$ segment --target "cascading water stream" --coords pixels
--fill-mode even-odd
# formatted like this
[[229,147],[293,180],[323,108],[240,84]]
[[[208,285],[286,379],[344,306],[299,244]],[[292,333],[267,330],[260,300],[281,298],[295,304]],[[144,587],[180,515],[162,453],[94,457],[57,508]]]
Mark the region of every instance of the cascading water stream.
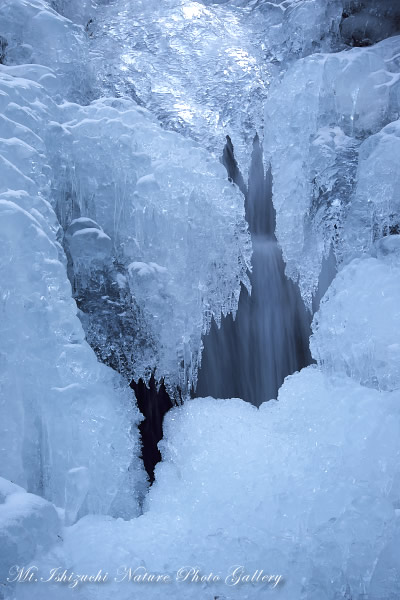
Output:
[[[246,215],[252,238],[253,249],[251,281],[252,285],[252,295],[242,288],[236,319],[229,315],[223,319],[220,328],[213,322],[209,335],[204,338],[204,348],[196,395],[224,398],[239,397],[259,406],[263,401],[277,397],[278,390],[286,376],[302,368],[311,362],[308,343],[310,320],[296,285],[285,276],[285,267],[281,252],[275,237],[275,216],[272,200],[272,183],[270,173],[264,174],[262,151],[257,137],[254,142],[248,189],[246,196]],[[242,181],[238,177],[238,171],[232,152],[226,150],[223,155],[229,176],[243,189]]]

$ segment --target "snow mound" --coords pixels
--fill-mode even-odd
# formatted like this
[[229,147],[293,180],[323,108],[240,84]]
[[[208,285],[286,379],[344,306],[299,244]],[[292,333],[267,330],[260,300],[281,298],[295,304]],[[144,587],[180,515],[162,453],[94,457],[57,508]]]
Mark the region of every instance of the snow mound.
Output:
[[[362,591],[372,600],[398,598],[399,582],[391,574],[399,565],[396,547],[400,532],[397,515],[400,504],[400,406],[398,393],[383,393],[363,387],[347,378],[329,380],[314,366],[287,378],[276,401],[265,403],[258,409],[240,400],[196,399],[170,411],[165,418],[165,436],[161,446],[163,461],[156,468],[156,481],[149,494],[144,515],[130,522],[88,516],[66,530],[63,551],[42,556],[39,563],[41,570],[64,565],[75,572],[96,573],[100,567],[111,575],[107,585],[77,586],[76,597],[83,600],[109,600],[117,595],[120,600],[126,600],[137,592],[143,600],[213,598],[259,600],[272,586],[264,582],[229,585],[224,581],[235,565],[242,565],[245,573],[252,575],[258,570],[283,577],[275,592],[284,600],[296,598],[333,600],[340,597],[357,597]],[[169,584],[144,584],[112,580],[123,565],[153,573],[168,573],[172,579]],[[221,578],[216,583],[176,582],[176,574],[183,566],[191,566],[203,575],[214,574]],[[65,598],[55,584],[51,589],[53,600]],[[29,598],[35,600],[42,591],[31,586]],[[27,598],[27,589],[20,586],[18,600]]]
[[[22,488],[5,479],[0,477],[0,579],[2,587],[1,597],[8,597],[14,592],[17,585],[15,581],[18,566],[26,565],[30,562],[38,551],[46,551],[61,540],[61,524],[58,513],[53,505],[38,496],[28,493]],[[4,590],[6,595],[2,595]]]
[[399,234],[383,238],[377,245],[378,258],[355,259],[339,272],[322,300],[320,310],[314,317],[313,326],[314,333],[311,339],[311,348],[314,358],[330,373],[344,373],[366,386],[388,391],[400,388],[400,346],[398,335],[400,328],[400,289]]

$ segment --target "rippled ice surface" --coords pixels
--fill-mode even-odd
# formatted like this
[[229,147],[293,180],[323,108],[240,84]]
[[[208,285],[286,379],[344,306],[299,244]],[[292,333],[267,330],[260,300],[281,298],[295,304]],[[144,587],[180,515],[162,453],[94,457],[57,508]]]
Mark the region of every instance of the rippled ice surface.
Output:
[[129,0],[115,0],[99,12],[99,18],[93,26],[92,51],[98,63],[99,85],[113,94],[132,97],[155,113],[166,126],[190,136],[212,151],[218,153],[222,151],[227,133],[232,138],[239,164],[246,173],[249,161],[249,148],[256,131],[262,128],[262,104],[275,67],[263,60],[267,49],[265,43],[254,36],[252,23],[255,17],[250,7],[233,6],[229,4],[206,5],[186,0],[139,0],[133,3]]

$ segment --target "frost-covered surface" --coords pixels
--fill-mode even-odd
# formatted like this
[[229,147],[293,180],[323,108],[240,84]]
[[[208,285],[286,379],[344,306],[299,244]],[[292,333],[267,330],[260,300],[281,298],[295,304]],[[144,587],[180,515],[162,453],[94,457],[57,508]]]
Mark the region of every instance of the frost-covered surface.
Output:
[[[33,494],[28,493],[22,488],[1,477],[0,478],[0,579],[1,584],[0,597],[4,597],[3,591],[6,591],[6,598],[15,588],[13,570],[15,566],[29,563],[38,551],[46,551],[61,539],[61,522],[58,514],[54,506],[42,498]],[[7,586],[6,583],[8,577],[11,581]]]
[[399,112],[399,67],[400,37],[396,36],[383,41],[369,48],[355,48],[349,51],[326,55],[319,54],[297,61],[289,70],[269,98],[266,105],[266,150],[271,159],[274,182],[274,202],[277,212],[277,237],[282,248],[289,276],[300,281],[302,295],[309,304],[316,289],[323,259],[333,247],[339,262],[356,256],[360,250],[356,240],[362,236],[373,239],[381,235],[391,220],[396,223],[398,170],[392,168],[396,149],[396,124],[386,125],[397,119]]
[[[67,567],[75,572],[96,573],[100,566],[113,577],[121,566],[142,567],[153,573],[169,573],[173,578],[182,566],[197,566],[202,574],[214,573],[221,576],[222,582],[213,584],[189,583],[151,584],[115,583],[93,586],[82,584],[76,591],[76,598],[89,599],[131,598],[135,593],[144,599],[173,598],[181,600],[192,598],[258,599],[267,593],[267,585],[246,583],[229,587],[223,581],[233,565],[244,565],[246,573],[252,574],[258,569],[270,574],[281,574],[285,581],[275,592],[284,600],[296,598],[312,599],[361,598],[364,593],[369,600],[395,600],[400,590],[395,570],[399,565],[395,548],[398,535],[400,430],[399,395],[379,392],[362,387],[348,378],[329,380],[314,366],[287,379],[279,394],[279,401],[265,403],[258,409],[240,400],[197,399],[171,411],[167,416],[162,447],[163,461],[156,469],[156,481],[147,499],[147,513],[130,523],[87,516],[65,531],[65,545],[40,559],[40,569],[46,571],[55,566]],[[42,589],[20,587],[18,598],[39,599]],[[53,599],[68,598],[68,593],[55,584],[51,589]]]
[[329,372],[342,372],[355,379],[364,385],[382,390],[392,390],[400,388],[400,345],[399,341],[400,321],[400,235],[386,236],[377,245],[378,258],[355,259],[339,272],[322,301],[321,307],[313,321],[314,334],[311,339],[311,349],[314,356]]
[[133,394],[115,372],[98,362],[93,351],[86,342],[67,276],[65,255],[59,243],[60,227],[49,201],[51,173],[42,136],[55,108],[45,89],[30,77],[52,83],[54,76],[46,67],[0,67],[1,112],[0,169],[0,235],[2,251],[0,269],[2,285],[1,324],[1,388],[0,419],[2,430],[0,441],[1,475],[64,507],[65,481],[69,469],[80,467],[88,469],[90,483],[82,502],[82,512],[135,514],[138,510],[136,492],[132,493],[132,483],[138,491],[140,481],[144,479],[141,467],[137,464],[128,472],[139,452],[138,434],[131,425],[140,421]]
[[101,82],[114,94],[132,97],[154,112],[166,126],[190,136],[217,155],[222,152],[227,134],[231,136],[240,165],[246,173],[250,162],[250,149],[255,133],[262,128],[262,105],[274,66],[263,60],[268,42],[254,37],[250,10],[245,7],[235,7],[230,4],[206,5],[190,0],[144,0],[116,0],[94,17],[91,51]]

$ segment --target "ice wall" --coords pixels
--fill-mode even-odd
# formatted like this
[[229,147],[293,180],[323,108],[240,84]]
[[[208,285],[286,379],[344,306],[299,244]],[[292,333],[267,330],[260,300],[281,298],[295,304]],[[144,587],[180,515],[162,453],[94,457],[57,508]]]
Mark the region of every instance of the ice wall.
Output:
[[[234,187],[227,183],[223,167],[205,151],[179,136],[163,132],[153,116],[130,99],[96,102],[87,108],[65,104],[46,120],[54,122],[42,132],[52,172],[50,183],[53,207],[65,233],[59,239],[67,254],[69,275],[87,337],[99,358],[130,377],[148,379],[155,370],[158,380],[163,376],[173,395],[185,395],[196,379],[202,333],[206,331],[213,315],[218,322],[221,315],[236,309],[240,282],[247,284],[246,272],[250,258],[250,245],[243,216],[243,199]],[[88,22],[100,13],[94,3],[53,2],[51,6],[43,0],[4,2],[0,10],[5,64],[12,65],[25,61],[53,67],[45,76],[49,96],[59,104],[64,99],[87,103],[106,89],[105,83],[92,79],[96,66],[94,41],[89,55],[92,32]],[[81,219],[91,219],[84,227]],[[42,67],[29,67],[39,72]]]
[[[332,249],[339,264],[368,250],[373,241],[388,232],[390,226],[396,226],[398,210],[395,193],[398,170],[391,171],[392,150],[396,143],[396,124],[387,125],[398,118],[399,71],[398,56],[400,48],[400,37],[396,36],[372,46],[328,55],[317,54],[298,61],[287,71],[282,81],[271,94],[266,105],[266,125],[265,148],[271,159],[274,182],[274,203],[277,213],[277,237],[282,248],[288,275],[299,282],[303,296],[309,305],[317,287],[322,263]],[[381,152],[373,154],[378,144]]]
[[236,6],[232,3],[202,3],[189,0],[165,0],[161,3],[155,0],[116,0],[94,17],[93,36],[91,43],[92,59],[98,72],[101,85],[105,84],[110,94],[131,97],[151,110],[167,127],[190,137],[219,157],[222,152],[227,134],[231,137],[240,167],[246,177],[250,162],[251,145],[255,134],[262,129],[262,103],[275,67],[264,59],[268,45],[263,31],[262,40],[255,36],[251,10],[244,6]]
[[54,74],[45,67],[27,65],[20,67],[0,66],[1,111],[0,170],[0,234],[2,249],[0,264],[2,288],[1,351],[2,360],[0,418],[2,432],[0,446],[1,475],[61,506],[65,507],[65,485],[68,472],[74,468],[85,467],[90,481],[81,501],[82,511],[132,515],[138,512],[138,496],[145,479],[138,459],[139,449],[138,435],[132,428],[140,419],[132,392],[116,373],[98,362],[93,351],[87,344],[67,277],[65,256],[59,242],[60,228],[51,204],[50,186],[52,175],[48,162],[47,149],[43,139],[48,121],[57,116],[57,110],[44,87],[37,82],[52,85]]
[[[4,2],[0,8],[2,63],[0,67],[0,183],[2,256],[0,260],[3,306],[2,331],[1,410],[2,434],[0,444],[2,475],[65,508],[69,523],[87,512],[131,516],[137,513],[145,485],[136,426],[140,419],[133,393],[121,377],[98,361],[84,334],[101,359],[126,375],[147,380],[153,372],[164,379],[177,398],[186,394],[196,379],[202,335],[211,320],[236,309],[241,282],[246,284],[251,249],[244,216],[243,197],[227,179],[223,168],[209,153],[175,133],[163,131],[156,119],[132,100],[112,98],[89,102],[96,89],[92,84],[88,62],[88,30],[61,16],[43,0]],[[68,14],[67,6],[53,5]],[[76,21],[86,19],[84,10]]]

